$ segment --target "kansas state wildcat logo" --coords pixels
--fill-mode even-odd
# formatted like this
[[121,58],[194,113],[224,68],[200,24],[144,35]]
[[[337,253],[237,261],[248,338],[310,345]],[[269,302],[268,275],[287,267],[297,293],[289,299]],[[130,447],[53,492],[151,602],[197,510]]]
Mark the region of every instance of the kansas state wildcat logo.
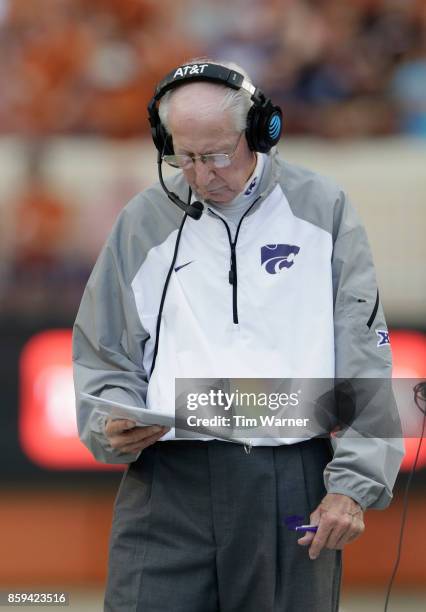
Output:
[[244,196],[248,196],[251,195],[256,186],[257,182],[257,175],[251,182],[248,187],[244,193]]
[[282,271],[283,268],[289,268],[293,266],[295,257],[300,252],[300,247],[294,245],[282,244],[271,244],[261,247],[261,263],[268,273],[272,274],[276,274]]

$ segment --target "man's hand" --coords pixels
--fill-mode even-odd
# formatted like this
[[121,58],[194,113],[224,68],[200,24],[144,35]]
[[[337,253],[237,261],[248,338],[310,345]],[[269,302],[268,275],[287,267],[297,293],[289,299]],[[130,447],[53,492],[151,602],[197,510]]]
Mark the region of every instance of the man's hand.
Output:
[[297,541],[300,545],[309,546],[309,555],[311,559],[316,559],[324,547],[328,549],[342,549],[347,543],[352,541],[364,532],[363,512],[358,503],[348,496],[340,494],[326,494],[319,506],[310,514],[310,524],[318,525],[318,529],[316,533],[308,532],[301,538]]
[[124,419],[118,419],[114,420],[109,418],[106,423],[105,428],[105,433],[112,447],[122,453],[136,453],[141,451],[161,438],[171,428],[156,426],[136,426],[135,422]]

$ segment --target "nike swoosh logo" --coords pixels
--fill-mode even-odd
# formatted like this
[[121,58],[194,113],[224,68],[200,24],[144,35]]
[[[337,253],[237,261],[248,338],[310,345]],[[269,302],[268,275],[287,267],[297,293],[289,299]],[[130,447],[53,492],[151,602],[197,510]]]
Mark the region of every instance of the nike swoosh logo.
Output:
[[193,263],[194,260],[191,261],[186,263],[182,265],[178,266],[174,268],[174,271],[177,272],[181,269],[192,263]]

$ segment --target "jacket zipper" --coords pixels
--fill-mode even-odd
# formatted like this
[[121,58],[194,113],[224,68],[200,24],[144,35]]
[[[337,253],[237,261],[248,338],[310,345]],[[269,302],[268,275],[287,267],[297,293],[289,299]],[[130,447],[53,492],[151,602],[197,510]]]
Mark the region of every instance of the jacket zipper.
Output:
[[228,276],[229,282],[232,286],[233,300],[232,299],[233,307],[233,320],[234,324],[238,324],[237,294],[237,275],[236,252],[236,242],[232,243],[230,240],[231,253],[230,268]]
[[246,211],[242,216],[238,224],[234,240],[232,240],[230,229],[226,221],[212,210],[209,207],[209,212],[222,221],[226,229],[230,247],[230,268],[228,274],[228,278],[229,282],[232,286],[232,302],[233,324],[239,324],[238,313],[238,294],[237,289],[238,285],[237,276],[237,268],[236,247],[239,233],[243,220],[255,204],[257,203],[261,196],[259,196]]
[[370,329],[376,316],[378,310],[379,304],[379,292],[377,289],[376,301],[373,310],[369,319],[367,323],[367,327]]

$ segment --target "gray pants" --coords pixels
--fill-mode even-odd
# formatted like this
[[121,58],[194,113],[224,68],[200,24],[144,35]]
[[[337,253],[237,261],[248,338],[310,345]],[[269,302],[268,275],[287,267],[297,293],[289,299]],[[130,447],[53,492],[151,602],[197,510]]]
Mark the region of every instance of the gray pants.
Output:
[[249,455],[241,445],[227,442],[175,441],[159,442],[143,451],[138,461],[130,465],[123,477],[116,500],[111,537],[109,571],[104,611],[112,612],[337,612],[341,573],[341,555],[339,551],[323,550],[317,560],[310,561],[307,548],[297,545],[298,532],[289,531],[285,523],[286,517],[298,514],[309,522],[309,514],[324,496],[323,471],[331,456],[329,440],[316,439],[288,446],[254,447]]

